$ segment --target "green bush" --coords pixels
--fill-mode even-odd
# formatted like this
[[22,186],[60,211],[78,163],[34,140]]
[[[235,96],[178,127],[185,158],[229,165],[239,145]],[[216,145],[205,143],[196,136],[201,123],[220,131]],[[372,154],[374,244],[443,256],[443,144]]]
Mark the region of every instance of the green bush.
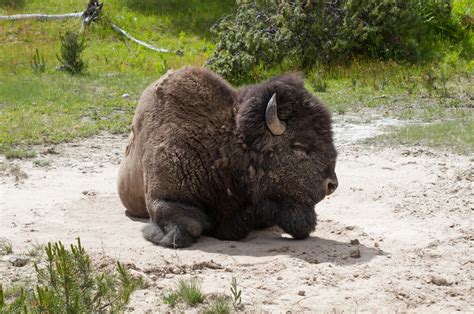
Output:
[[53,243],[48,243],[45,249],[46,255],[46,267],[41,267],[35,264],[37,279],[37,285],[35,289],[30,291],[21,289],[15,299],[7,303],[2,287],[0,287],[0,313],[83,313],[114,312],[123,311],[130,298],[131,293],[141,285],[141,280],[132,278],[124,266],[117,262],[116,273],[98,273],[94,268],[90,258],[78,240],[78,245],[71,245],[70,249],[65,248],[61,242]]
[[207,66],[234,82],[240,82],[250,79],[254,68],[263,64],[267,68],[273,67],[289,59],[301,69],[310,69],[317,63],[338,63],[352,60],[355,57],[390,59],[412,62],[428,58],[437,39],[457,41],[467,32],[452,16],[452,8],[450,0],[336,0],[332,1],[318,0],[307,1],[295,0],[280,1],[240,2],[236,14],[224,18],[211,29],[219,39],[213,55],[207,61]]
[[82,59],[81,54],[86,47],[85,43],[85,39],[80,34],[75,32],[67,31],[64,35],[60,35],[61,47],[61,54],[57,57],[61,64],[61,69],[71,74],[72,75],[80,73],[84,70],[86,65]]

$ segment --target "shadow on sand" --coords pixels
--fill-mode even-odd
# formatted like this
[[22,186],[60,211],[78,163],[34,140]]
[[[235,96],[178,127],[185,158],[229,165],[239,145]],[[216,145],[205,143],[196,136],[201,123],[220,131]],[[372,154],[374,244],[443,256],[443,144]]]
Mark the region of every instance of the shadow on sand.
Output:
[[[350,265],[358,263],[365,263],[377,256],[389,254],[377,248],[368,247],[364,245],[360,244],[353,245],[348,242],[344,242],[312,236],[304,240],[295,240],[287,235],[283,235],[277,227],[264,230],[254,231],[246,239],[239,241],[223,241],[207,236],[200,236],[198,242],[187,248],[179,249],[181,251],[197,251],[234,256],[250,256],[255,257],[286,256],[297,258],[312,264],[327,263],[338,265]],[[147,223],[149,219],[144,219],[129,217],[132,221]]]
[[189,248],[181,249],[184,250],[197,250],[212,253],[225,254],[231,256],[250,256],[257,257],[280,256],[288,256],[293,258],[297,258],[312,264],[329,263],[339,265],[349,265],[359,263],[365,263],[379,255],[387,255],[387,253],[375,248],[370,248],[360,244],[354,245],[344,242],[312,236],[304,240],[296,240],[289,237],[283,236],[281,232],[266,230],[252,232],[246,239],[239,241],[222,241],[209,237],[201,237],[198,242]]

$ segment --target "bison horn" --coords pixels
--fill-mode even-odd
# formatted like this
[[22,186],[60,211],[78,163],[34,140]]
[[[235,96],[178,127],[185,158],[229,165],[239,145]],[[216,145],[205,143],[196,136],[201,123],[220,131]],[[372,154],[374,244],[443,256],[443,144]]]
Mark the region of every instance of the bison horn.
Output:
[[284,122],[279,120],[277,112],[277,110],[276,93],[275,92],[269,101],[266,108],[265,119],[267,127],[268,127],[272,134],[277,136],[282,134],[286,131],[286,126]]

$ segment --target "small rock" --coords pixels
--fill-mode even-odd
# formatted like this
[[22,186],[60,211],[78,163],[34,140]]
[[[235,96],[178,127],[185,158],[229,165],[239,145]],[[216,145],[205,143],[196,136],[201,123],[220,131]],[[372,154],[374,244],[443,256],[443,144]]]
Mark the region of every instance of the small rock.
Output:
[[126,93],[122,95],[122,98],[125,99],[129,99],[131,97],[130,94]]
[[13,255],[15,256],[10,256],[8,257],[8,261],[15,267],[22,267],[29,263],[29,258],[27,257],[21,256],[17,256]]
[[[88,191],[86,190],[82,192],[83,195],[90,196],[95,196],[96,194],[96,192],[92,191]],[[85,173],[84,171],[83,173]]]
[[298,292],[298,295],[301,296],[305,296],[305,292],[306,291],[302,290]]
[[350,244],[353,245],[359,245],[360,243],[358,239],[352,239],[354,240],[350,240]]
[[59,154],[55,149],[54,147],[50,147],[52,148],[47,148],[44,152],[43,150],[43,154]]
[[376,241],[375,240],[374,247],[378,248],[379,247],[379,243]]
[[350,230],[352,230],[356,227],[352,226],[346,226],[345,229]]
[[354,250],[350,253],[350,257],[355,258],[360,258],[361,256],[360,249],[358,248]]
[[279,277],[278,275],[277,280],[282,280],[284,278],[280,276]]
[[446,279],[442,277],[438,276],[433,276],[430,278],[430,282],[438,286],[450,286],[453,284],[450,282]]

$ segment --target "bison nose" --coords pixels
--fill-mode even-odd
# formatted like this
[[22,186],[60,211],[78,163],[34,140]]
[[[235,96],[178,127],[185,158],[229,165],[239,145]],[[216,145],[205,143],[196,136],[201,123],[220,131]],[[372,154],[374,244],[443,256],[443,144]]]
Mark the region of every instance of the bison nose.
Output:
[[335,179],[327,178],[325,182],[326,190],[326,195],[330,195],[331,194],[337,189],[338,183],[337,179]]

